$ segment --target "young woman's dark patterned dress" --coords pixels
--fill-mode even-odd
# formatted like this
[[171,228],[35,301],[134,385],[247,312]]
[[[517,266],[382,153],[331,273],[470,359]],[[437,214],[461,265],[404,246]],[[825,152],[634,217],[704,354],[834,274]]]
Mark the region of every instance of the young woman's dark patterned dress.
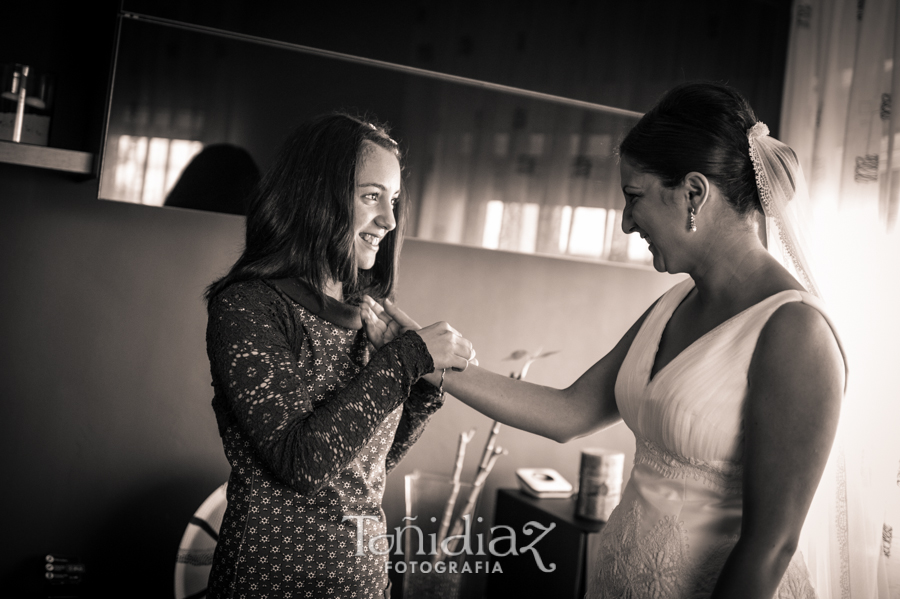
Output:
[[344,598],[382,598],[388,586],[384,538],[375,543],[376,552],[369,551],[369,540],[386,532],[381,504],[386,474],[410,448],[442,401],[436,388],[418,378],[434,369],[424,341],[414,332],[405,333],[370,356],[367,341],[356,308],[328,298],[323,305],[304,283],[294,280],[239,282],[225,289],[210,303],[207,342],[215,393],[213,404],[226,455],[232,467],[227,492],[228,502],[210,575],[209,598],[339,597]]

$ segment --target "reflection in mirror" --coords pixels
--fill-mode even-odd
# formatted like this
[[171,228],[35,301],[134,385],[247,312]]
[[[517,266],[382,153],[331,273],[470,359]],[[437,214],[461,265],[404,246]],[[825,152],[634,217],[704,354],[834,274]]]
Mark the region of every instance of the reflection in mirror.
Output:
[[337,109],[372,115],[391,124],[393,136],[403,144],[406,154],[406,180],[411,202],[407,235],[429,240],[498,249],[646,265],[651,257],[641,238],[621,232],[622,198],[615,147],[639,117],[637,113],[273,41],[124,13],[121,24],[100,187],[101,199],[241,214],[247,191],[269,164],[288,129],[314,116]]
[[636,121],[636,117],[465,86],[419,79],[408,84],[405,123],[412,124],[405,133],[410,145],[410,188],[418,202],[415,235],[421,238],[514,251],[644,263],[649,254],[640,237],[636,246],[620,231],[622,199],[615,149],[619,140]]

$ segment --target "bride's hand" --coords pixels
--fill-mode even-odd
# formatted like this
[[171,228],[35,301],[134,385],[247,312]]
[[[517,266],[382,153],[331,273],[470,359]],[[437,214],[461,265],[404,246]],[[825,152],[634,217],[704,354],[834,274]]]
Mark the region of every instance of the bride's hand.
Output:
[[369,339],[376,350],[388,343],[407,330],[414,330],[418,331],[421,327],[388,299],[384,299],[384,307],[369,296],[365,294],[359,307],[362,321]]
[[407,330],[418,330],[421,328],[417,322],[410,317],[390,300],[386,299],[384,303],[384,312],[400,326],[403,333]]
[[366,294],[359,306],[360,316],[368,338],[376,350],[379,349],[397,337],[401,332],[399,325],[389,316],[385,313],[383,307]]

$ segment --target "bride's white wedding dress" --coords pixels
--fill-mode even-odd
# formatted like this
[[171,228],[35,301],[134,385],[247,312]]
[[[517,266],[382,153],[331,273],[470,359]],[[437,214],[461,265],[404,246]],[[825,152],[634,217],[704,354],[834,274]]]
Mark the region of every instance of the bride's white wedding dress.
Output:
[[[634,467],[619,504],[599,536],[588,583],[588,598],[678,599],[707,597],[712,591],[720,571],[740,533],[742,510],[742,410],[748,387],[747,372],[761,329],[776,309],[787,302],[802,301],[822,311],[821,301],[806,292],[782,291],[741,312],[698,339],[650,378],[662,332],[676,308],[695,286],[689,278],[666,293],[648,315],[623,362],[615,388],[619,412],[636,437]],[[778,589],[777,598],[816,598],[802,554],[796,553]]]

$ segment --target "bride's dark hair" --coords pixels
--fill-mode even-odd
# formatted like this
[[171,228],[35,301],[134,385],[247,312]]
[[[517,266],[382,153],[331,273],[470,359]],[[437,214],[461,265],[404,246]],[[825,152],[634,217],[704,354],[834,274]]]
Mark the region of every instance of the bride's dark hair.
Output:
[[354,302],[365,293],[378,299],[391,296],[394,288],[405,216],[405,192],[402,188],[395,210],[396,226],[380,243],[374,266],[368,270],[358,270],[354,256],[353,216],[357,166],[370,150],[369,143],[390,151],[403,165],[399,145],[389,135],[386,126],[343,113],[321,116],[300,126],[291,133],[251,197],[246,222],[245,246],[242,254],[227,274],[214,282],[207,289],[205,296],[208,302],[232,283],[257,279],[302,278],[322,297],[329,280],[342,282],[345,301]]
[[762,212],[749,150],[747,130],[757,122],[756,115],[746,99],[737,91],[727,85],[710,82],[688,82],[669,90],[650,111],[645,114],[624,139],[619,148],[620,156],[625,157],[639,168],[660,178],[663,184],[669,187],[677,186],[687,173],[694,171],[702,173],[715,184],[738,213],[746,215],[754,211]]

